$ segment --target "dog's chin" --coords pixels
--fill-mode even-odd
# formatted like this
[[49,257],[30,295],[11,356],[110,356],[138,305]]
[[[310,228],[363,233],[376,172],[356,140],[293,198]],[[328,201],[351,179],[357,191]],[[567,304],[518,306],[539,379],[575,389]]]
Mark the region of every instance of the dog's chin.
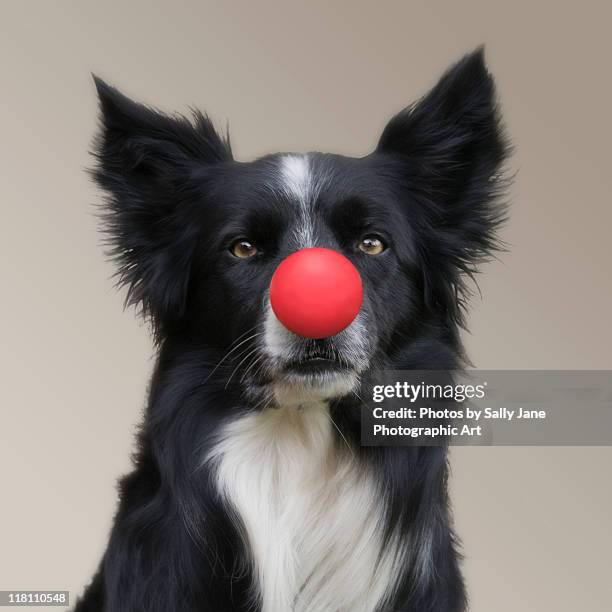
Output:
[[314,402],[320,402],[339,398],[349,394],[357,389],[359,382],[359,376],[354,370],[335,366],[327,367],[323,364],[316,363],[304,367],[300,365],[283,369],[275,378],[272,383],[274,398],[278,406],[298,406]]

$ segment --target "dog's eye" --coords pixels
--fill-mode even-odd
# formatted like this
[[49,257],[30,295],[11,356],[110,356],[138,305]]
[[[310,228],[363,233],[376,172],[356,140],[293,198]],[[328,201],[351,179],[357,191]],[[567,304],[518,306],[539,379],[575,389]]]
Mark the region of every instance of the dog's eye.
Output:
[[361,240],[359,244],[359,249],[365,253],[369,255],[378,255],[383,252],[386,248],[385,244],[380,237],[373,235],[368,235]]
[[237,257],[242,259],[246,259],[252,257],[257,254],[258,250],[254,245],[247,240],[238,240],[232,244],[230,250],[233,255]]

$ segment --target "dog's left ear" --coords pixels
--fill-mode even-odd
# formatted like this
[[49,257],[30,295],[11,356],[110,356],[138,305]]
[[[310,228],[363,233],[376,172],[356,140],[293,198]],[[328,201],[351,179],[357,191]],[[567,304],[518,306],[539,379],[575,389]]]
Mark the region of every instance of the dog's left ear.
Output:
[[93,151],[98,162],[92,176],[108,195],[103,215],[113,255],[117,263],[120,284],[128,287],[127,303],[140,305],[144,313],[150,315],[156,331],[179,319],[184,312],[189,288],[192,258],[198,237],[195,219],[202,216],[193,213],[192,207],[203,205],[189,190],[190,177],[205,168],[232,159],[229,142],[216,132],[208,117],[195,111],[193,121],[181,116],[169,116],[131,100],[98,78],[94,77],[100,103],[101,123]]
[[461,319],[461,307],[467,292],[462,273],[472,274],[477,264],[488,257],[498,246],[495,231],[505,216],[500,197],[507,183],[500,175],[501,166],[509,151],[500,123],[493,80],[485,65],[483,48],[465,57],[447,71],[431,91],[417,103],[396,115],[385,127],[376,151],[390,156],[397,172],[398,182],[406,196],[406,209],[415,228],[423,263],[426,297],[429,303],[442,308],[457,320]]

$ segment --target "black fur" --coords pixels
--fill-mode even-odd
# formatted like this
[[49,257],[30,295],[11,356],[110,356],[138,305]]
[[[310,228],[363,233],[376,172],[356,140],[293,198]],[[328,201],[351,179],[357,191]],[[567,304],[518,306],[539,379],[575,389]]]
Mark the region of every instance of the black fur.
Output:
[[[119,269],[119,281],[128,287],[128,302],[140,305],[152,323],[158,346],[158,356],[133,472],[121,481],[119,509],[99,571],[75,608],[77,612],[120,611],[170,612],[259,610],[251,585],[253,578],[233,516],[218,497],[209,471],[202,468],[202,460],[218,427],[238,414],[259,409],[273,370],[246,372],[250,363],[223,357],[263,319],[262,300],[277,264],[295,248],[291,234],[297,220],[294,206],[288,205],[282,192],[269,188],[277,180],[278,156],[269,156],[251,163],[234,162],[228,140],[218,135],[207,117],[196,113],[194,120],[167,116],[135,103],[96,78],[102,113],[101,131],[96,146],[95,180],[108,194],[104,217]],[[467,292],[465,279],[497,247],[496,230],[503,217],[500,168],[507,153],[497,110],[493,83],[479,49],[449,70],[427,96],[389,121],[374,153],[359,159],[311,153],[313,171],[331,177],[317,202],[317,244],[342,251],[361,272],[366,298],[364,305],[372,320],[370,368],[455,369],[464,363],[459,334]],[[410,550],[429,550],[426,563],[413,557],[396,571],[400,587],[390,610],[408,612],[460,612],[465,610],[465,597],[448,507],[446,448],[359,447],[359,408],[352,395],[334,400],[331,408],[336,423],[361,460],[374,465],[388,500],[388,534],[398,528],[411,539]],[[366,256],[354,247],[364,233],[375,232],[390,246],[378,257]],[[238,260],[227,250],[235,239],[248,237],[261,251],[250,260]],[[333,351],[324,341],[304,343],[304,351]]]

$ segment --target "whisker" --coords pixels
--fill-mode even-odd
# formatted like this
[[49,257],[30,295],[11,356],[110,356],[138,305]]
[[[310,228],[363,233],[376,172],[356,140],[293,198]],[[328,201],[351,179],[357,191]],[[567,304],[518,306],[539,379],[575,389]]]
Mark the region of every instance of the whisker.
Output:
[[355,455],[355,454],[352,448],[348,442],[348,441],[340,429],[337,425],[332,417],[330,412],[327,409],[327,413],[331,422],[341,437],[352,456],[354,459]]
[[231,347],[232,346],[242,338],[254,330],[258,327],[262,327],[263,323],[258,323],[248,329],[244,332],[234,339],[230,346]]
[[267,390],[265,391],[264,391],[262,399],[257,402],[252,408],[253,412],[254,411],[258,409],[267,401],[271,401],[273,397],[273,395],[272,391]]
[[251,376],[255,379],[256,379],[258,375],[262,372],[267,369],[269,369],[268,363],[264,360]]
[[231,380],[234,375],[238,370],[243,363],[257,351],[257,347],[254,347],[247,354],[238,364],[234,369],[230,375],[226,383],[225,388],[226,389],[227,389]]
[[242,345],[258,336],[262,335],[265,332],[261,331],[263,332],[258,332],[254,334],[243,340],[233,348],[227,352],[221,360],[217,364],[207,377],[202,384],[206,384],[222,363],[235,351]]
[[352,394],[356,396],[359,400],[363,406],[367,408],[368,406],[360,395],[354,389],[350,391],[352,392]]
[[253,347],[252,345],[247,345],[246,347],[242,349],[239,353],[233,356],[230,361],[234,363],[243,356],[246,352],[250,351]]
[[265,358],[265,354],[262,354],[252,361],[250,365],[246,368],[242,376],[241,377],[240,382],[243,382],[249,371],[256,364]]

